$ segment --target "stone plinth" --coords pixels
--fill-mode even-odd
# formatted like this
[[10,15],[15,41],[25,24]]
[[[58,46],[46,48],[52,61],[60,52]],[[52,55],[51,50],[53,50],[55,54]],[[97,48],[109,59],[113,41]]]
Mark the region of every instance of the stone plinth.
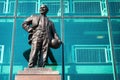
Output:
[[53,71],[52,69],[48,68],[26,68],[22,71],[19,71],[17,75],[15,76],[15,80],[61,80],[61,76],[60,76],[58,71]]

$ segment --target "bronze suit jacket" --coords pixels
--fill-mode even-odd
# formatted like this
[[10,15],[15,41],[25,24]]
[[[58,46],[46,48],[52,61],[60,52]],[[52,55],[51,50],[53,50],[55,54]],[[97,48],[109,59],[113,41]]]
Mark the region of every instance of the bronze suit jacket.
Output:
[[[37,15],[33,15],[29,17],[23,22],[23,24],[22,25],[25,30],[29,33],[28,40],[29,38],[29,44],[31,44],[33,33],[34,35],[34,31],[38,26],[40,18],[41,17]],[[52,39],[53,38],[60,40],[58,36],[54,27],[54,26],[53,22],[48,19],[47,24],[46,24],[49,29],[48,30],[48,35],[50,42]]]

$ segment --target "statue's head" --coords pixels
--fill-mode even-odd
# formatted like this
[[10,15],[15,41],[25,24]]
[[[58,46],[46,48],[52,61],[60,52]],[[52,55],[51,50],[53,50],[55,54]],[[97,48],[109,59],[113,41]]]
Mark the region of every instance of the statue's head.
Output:
[[43,14],[47,14],[48,10],[49,11],[48,7],[44,4],[43,3],[40,7],[40,13]]

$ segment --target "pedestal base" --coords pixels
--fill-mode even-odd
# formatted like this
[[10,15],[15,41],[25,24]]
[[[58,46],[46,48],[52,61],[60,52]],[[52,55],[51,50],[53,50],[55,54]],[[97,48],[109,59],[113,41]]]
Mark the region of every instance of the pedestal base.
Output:
[[53,71],[52,69],[46,68],[25,68],[24,71],[19,71],[17,75],[15,76],[15,80],[61,80],[61,76],[60,76],[58,71]]

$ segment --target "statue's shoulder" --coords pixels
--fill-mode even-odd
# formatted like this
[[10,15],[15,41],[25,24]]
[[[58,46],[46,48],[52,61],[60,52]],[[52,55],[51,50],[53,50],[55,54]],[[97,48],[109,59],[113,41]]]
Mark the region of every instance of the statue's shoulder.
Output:
[[27,17],[25,21],[31,21],[33,19],[34,15],[30,15],[32,16]]
[[32,15],[25,20],[27,21],[38,20],[39,19],[39,15]]
[[30,17],[34,18],[39,17],[39,15],[31,15]]
[[48,18],[47,18],[49,22],[49,23],[53,23],[53,21]]
[[54,22],[51,20],[49,20],[49,23],[52,25],[54,25]]

